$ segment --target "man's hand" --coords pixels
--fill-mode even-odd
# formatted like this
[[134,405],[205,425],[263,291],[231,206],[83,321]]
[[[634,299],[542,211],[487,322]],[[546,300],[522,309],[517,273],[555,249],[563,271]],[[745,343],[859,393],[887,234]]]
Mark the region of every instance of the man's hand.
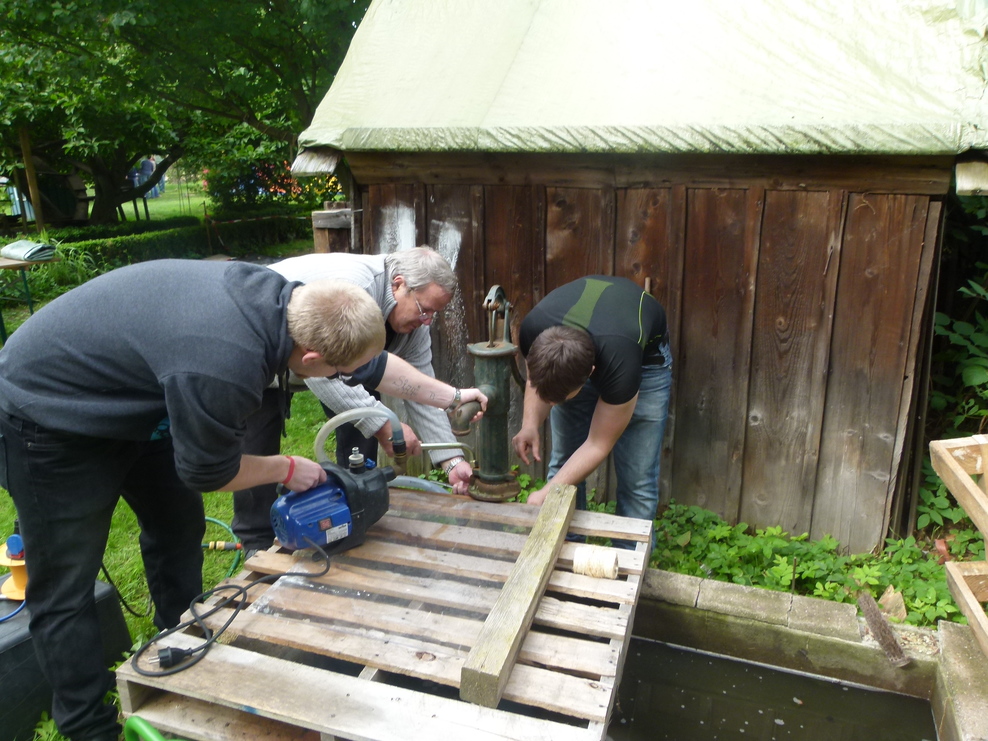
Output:
[[217,489],[223,491],[237,491],[264,484],[274,484],[281,483],[293,491],[304,491],[324,482],[327,475],[321,464],[301,456],[278,455],[266,456],[246,455],[241,456],[238,474],[231,480]]
[[465,460],[461,460],[448,472],[448,480],[453,488],[453,493],[464,496],[468,494],[469,484],[473,474],[473,470],[469,463]]
[[478,388],[465,388],[460,390],[461,392],[460,405],[470,402],[479,402],[481,406],[481,411],[476,414],[470,421],[473,423],[479,421],[487,407],[488,403],[488,397],[482,393]]
[[294,466],[289,465],[291,469],[290,478],[281,481],[287,488],[293,491],[305,491],[324,482],[326,478],[326,473],[321,464],[300,456],[281,456],[294,462]]
[[519,431],[512,439],[512,444],[516,453],[526,465],[530,463],[529,453],[530,451],[536,461],[541,461],[540,452],[540,441],[538,429],[534,426],[523,426]]
[[541,506],[548,495],[549,487],[547,486],[530,493],[527,499],[527,503],[534,505]]
[[[374,434],[381,447],[388,456],[394,456],[393,439],[391,422],[389,421]],[[418,455],[421,451],[421,443],[415,433],[409,425],[402,423],[402,429],[403,435],[406,446],[406,451],[408,455]]]

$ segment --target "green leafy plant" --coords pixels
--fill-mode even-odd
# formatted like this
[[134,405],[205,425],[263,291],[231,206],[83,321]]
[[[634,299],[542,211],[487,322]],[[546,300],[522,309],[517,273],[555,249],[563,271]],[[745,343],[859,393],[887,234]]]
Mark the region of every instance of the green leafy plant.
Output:
[[[946,436],[950,437],[982,431],[988,413],[988,318],[976,308],[988,297],[988,293],[983,284],[973,279],[959,289],[959,293],[973,299],[973,316],[956,320],[939,311],[935,318],[935,333],[947,339],[948,345],[935,359],[941,371],[935,377],[930,399],[931,410],[942,413]],[[979,270],[988,271],[988,264],[978,263]]]
[[[952,601],[938,553],[927,548],[914,537],[887,540],[882,553],[849,555],[841,552],[840,543],[830,535],[812,542],[805,533],[794,537],[778,527],[751,530],[744,522],[732,526],[715,514],[700,507],[681,505],[672,502],[656,520],[656,545],[650,565],[660,569],[842,602],[854,602],[862,589],[878,597],[890,586],[902,594],[907,610],[906,622],[916,625],[933,625],[941,619],[965,622]],[[955,547],[969,557],[983,551],[983,540],[970,530],[955,536]]]
[[966,514],[962,508],[956,505],[946,488],[941,482],[936,490],[923,487],[919,489],[920,500],[917,504],[917,528],[921,530],[931,525],[935,525],[941,528],[945,526],[947,522],[958,523],[967,519]]
[[518,465],[514,465],[511,470],[516,475],[520,490],[518,495],[509,501],[527,502],[529,495],[533,492],[537,491],[545,486],[547,482],[543,479],[539,478],[533,478],[530,474],[521,472]]
[[58,244],[55,251],[59,261],[34,267],[31,278],[32,294],[36,298],[46,300],[54,298],[104,272],[105,268],[93,253],[84,250],[73,244]]

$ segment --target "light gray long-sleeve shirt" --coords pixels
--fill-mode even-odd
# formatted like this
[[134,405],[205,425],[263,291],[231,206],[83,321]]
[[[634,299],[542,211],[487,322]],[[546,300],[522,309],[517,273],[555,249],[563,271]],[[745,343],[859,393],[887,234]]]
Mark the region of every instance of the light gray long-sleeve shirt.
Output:
[[[367,291],[379,306],[386,321],[396,304],[391,285],[392,278],[385,264],[385,255],[368,255],[344,253],[317,253],[286,259],[269,267],[290,281],[306,282],[327,278],[342,280],[355,284]],[[348,386],[339,379],[311,378],[304,382],[321,402],[337,414],[353,409],[368,407],[386,408],[383,402],[376,400],[363,386]],[[455,441],[448,418],[443,410],[427,405],[404,401],[409,423],[421,441],[427,443],[445,443]],[[398,356],[426,375],[433,377],[430,327],[424,325],[406,334],[397,333],[386,348],[388,352]],[[387,420],[382,417],[371,417],[355,422],[355,426],[366,437],[372,437]],[[462,454],[458,449],[429,450],[432,461],[436,464]]]

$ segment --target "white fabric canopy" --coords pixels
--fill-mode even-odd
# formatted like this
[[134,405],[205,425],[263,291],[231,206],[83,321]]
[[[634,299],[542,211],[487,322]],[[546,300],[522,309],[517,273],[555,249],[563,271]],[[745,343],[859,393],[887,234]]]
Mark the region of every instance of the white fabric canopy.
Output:
[[481,0],[374,0],[357,33],[336,79],[300,140],[303,146],[360,151],[633,152],[807,154],[951,154],[988,147],[988,43],[985,38],[988,0]]

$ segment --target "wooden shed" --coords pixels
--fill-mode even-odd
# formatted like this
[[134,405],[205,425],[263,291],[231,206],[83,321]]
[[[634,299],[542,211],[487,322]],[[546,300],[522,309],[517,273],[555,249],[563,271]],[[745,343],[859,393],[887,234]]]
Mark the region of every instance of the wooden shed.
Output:
[[[868,551],[908,520],[911,490],[922,455],[926,376],[944,208],[959,158],[987,149],[985,7],[983,2],[800,0],[693,1],[618,0],[603,4],[586,0],[374,0],[337,77],[301,141],[297,173],[332,170],[351,179],[355,217],[350,250],[377,254],[428,243],[447,255],[460,277],[460,295],[434,330],[438,375],[466,385],[472,377],[465,344],[488,338],[481,304],[489,287],[499,283],[515,306],[513,325],[552,288],[586,273],[625,275],[649,289],[668,309],[675,361],[675,387],[662,470],[662,498],[705,506],[730,520],[837,538],[851,552]],[[520,422],[520,392],[516,391],[511,424]],[[597,487],[608,495],[607,471],[598,474]]]

